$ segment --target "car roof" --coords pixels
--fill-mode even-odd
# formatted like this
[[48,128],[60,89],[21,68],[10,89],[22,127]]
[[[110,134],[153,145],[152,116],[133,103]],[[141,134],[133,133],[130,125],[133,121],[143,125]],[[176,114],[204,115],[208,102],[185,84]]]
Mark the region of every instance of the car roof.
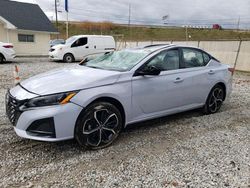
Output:
[[140,47],[130,48],[130,50],[139,50],[145,52],[149,52],[153,53],[154,52],[162,49],[166,49],[176,47],[182,47],[186,48],[184,47],[192,48],[200,50],[204,51],[203,50],[197,47],[193,46],[184,45],[168,44],[153,44],[151,45],[142,46]]
[[155,51],[159,50],[163,48],[166,48],[174,45],[164,44],[165,45],[161,44],[157,44],[155,45],[139,46],[140,47],[128,48],[124,50],[137,51],[139,51],[149,53],[151,53]]
[[81,38],[82,37],[97,37],[108,38],[112,38],[110,37],[114,38],[112,36],[106,35],[75,35],[71,37],[73,37]]

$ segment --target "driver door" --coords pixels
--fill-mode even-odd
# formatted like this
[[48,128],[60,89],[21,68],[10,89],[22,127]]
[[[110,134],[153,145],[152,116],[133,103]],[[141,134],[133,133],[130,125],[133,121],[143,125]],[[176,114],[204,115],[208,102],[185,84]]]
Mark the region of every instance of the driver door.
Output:
[[73,53],[75,58],[79,60],[82,59],[83,59],[83,57],[89,54],[89,49],[90,51],[88,44],[88,39],[87,37],[83,37],[78,39],[71,45],[72,51]]
[[187,85],[190,80],[184,78],[181,72],[180,66],[181,62],[180,50],[177,48],[173,49],[167,50],[161,52],[155,56],[145,64],[144,68],[148,67],[153,66],[161,70],[160,75],[154,76],[150,76],[146,75],[142,76],[134,76],[132,79],[132,90],[133,92],[132,97],[132,101],[134,109],[140,109],[141,113],[149,115],[150,114],[162,112],[186,105],[185,104],[185,90],[187,89]]

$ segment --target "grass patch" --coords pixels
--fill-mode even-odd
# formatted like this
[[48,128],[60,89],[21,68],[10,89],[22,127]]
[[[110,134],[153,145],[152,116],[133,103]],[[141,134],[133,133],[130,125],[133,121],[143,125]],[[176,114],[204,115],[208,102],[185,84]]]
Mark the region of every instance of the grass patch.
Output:
[[[82,34],[95,35],[110,35],[114,36],[118,35],[122,35],[124,37],[120,37],[127,41],[163,41],[182,40],[186,40],[186,33],[185,28],[172,28],[146,27],[148,26],[142,27],[137,27],[131,26],[130,29],[126,26],[119,25],[108,22],[71,22],[69,25],[69,36]],[[238,40],[240,39],[245,40],[250,40],[250,32],[248,31],[221,30],[207,29],[194,29],[188,28],[188,34],[192,37],[188,40],[194,40],[192,41],[201,40]],[[66,34],[66,26],[64,22],[59,22],[59,38],[65,38]],[[56,38],[56,35],[51,37]]]

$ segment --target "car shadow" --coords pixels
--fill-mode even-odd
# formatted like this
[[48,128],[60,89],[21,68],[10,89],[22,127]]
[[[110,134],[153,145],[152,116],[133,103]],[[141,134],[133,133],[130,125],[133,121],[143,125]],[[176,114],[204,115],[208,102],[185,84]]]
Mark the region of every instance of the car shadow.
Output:
[[198,117],[202,115],[202,113],[200,109],[194,109],[196,110],[192,110],[179,113],[171,115],[164,116],[159,118],[156,118],[149,120],[144,121],[137,123],[127,125],[126,129],[125,127],[123,131],[124,132],[132,132],[139,129],[149,129],[153,127],[156,127],[168,124],[172,124],[170,123],[173,122],[179,119],[187,118]]
[[5,61],[1,63],[0,64],[1,65],[7,64],[16,63],[14,61]]

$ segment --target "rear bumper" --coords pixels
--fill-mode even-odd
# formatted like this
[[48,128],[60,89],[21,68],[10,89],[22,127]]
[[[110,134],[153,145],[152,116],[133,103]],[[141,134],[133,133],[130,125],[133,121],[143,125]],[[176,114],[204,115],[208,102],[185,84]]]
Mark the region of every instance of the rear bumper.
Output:
[[9,53],[11,54],[6,53],[2,54],[4,55],[6,61],[13,61],[16,56],[16,54],[14,53]]

